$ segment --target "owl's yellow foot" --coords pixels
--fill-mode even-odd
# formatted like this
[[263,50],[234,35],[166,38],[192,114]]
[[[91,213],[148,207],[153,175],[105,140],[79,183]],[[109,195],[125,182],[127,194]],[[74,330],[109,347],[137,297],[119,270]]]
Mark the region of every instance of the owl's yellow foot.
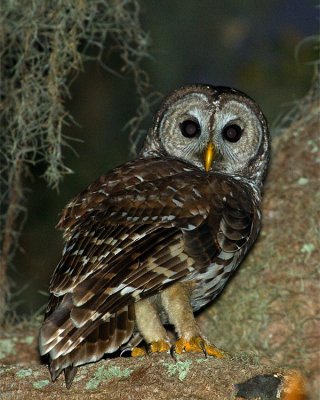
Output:
[[[163,340],[159,340],[151,343],[148,346],[148,352],[155,353],[168,352],[169,352],[171,347],[169,342]],[[138,357],[145,356],[147,355],[147,351],[145,349],[138,347],[134,347],[131,351],[131,356],[134,357]]]
[[150,352],[155,353],[165,352],[169,352],[171,347],[170,343],[166,342],[168,341],[161,340],[160,341],[156,341],[151,343],[149,346],[149,348]]
[[210,355],[208,356],[213,356],[217,358],[222,358],[226,356],[226,353],[213,345],[208,343],[200,336],[196,336],[187,341],[184,337],[178,339],[173,347],[173,353],[180,354],[184,352],[201,352],[205,354],[205,356]]
[[133,347],[131,351],[131,357],[142,357],[147,355],[147,353],[145,349],[143,348],[137,347]]

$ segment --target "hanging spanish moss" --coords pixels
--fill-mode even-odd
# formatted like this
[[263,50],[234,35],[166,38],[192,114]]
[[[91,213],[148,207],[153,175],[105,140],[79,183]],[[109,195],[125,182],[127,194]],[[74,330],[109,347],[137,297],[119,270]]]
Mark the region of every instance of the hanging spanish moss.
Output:
[[64,160],[64,148],[71,145],[70,139],[64,136],[64,126],[73,122],[72,118],[65,106],[65,100],[70,96],[69,87],[72,80],[82,68],[85,61],[95,59],[108,69],[105,61],[106,41],[112,49],[112,54],[117,53],[122,62],[121,73],[130,73],[134,80],[139,103],[137,114],[130,123],[130,133],[131,143],[136,141],[140,122],[148,112],[148,77],[141,67],[141,61],[147,56],[148,38],[140,26],[140,11],[138,1],[134,0],[123,1],[119,0],[65,0],[61,1],[25,0],[4,0],[1,5],[0,20],[1,98],[0,164],[1,204],[0,231],[0,323],[8,307],[9,285],[7,272],[17,248],[19,236],[26,216],[26,210],[24,205],[25,189],[22,184],[22,178],[29,173],[29,168],[40,163],[45,166],[43,176],[50,188],[57,188],[64,175],[72,172]]

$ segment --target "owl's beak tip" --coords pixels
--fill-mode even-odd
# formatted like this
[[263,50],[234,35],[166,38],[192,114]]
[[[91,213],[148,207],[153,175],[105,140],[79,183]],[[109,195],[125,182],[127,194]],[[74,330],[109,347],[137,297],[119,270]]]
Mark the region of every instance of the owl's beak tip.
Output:
[[204,167],[206,172],[209,172],[210,168],[211,169],[214,157],[215,149],[215,148],[212,142],[209,142],[205,150],[204,155]]

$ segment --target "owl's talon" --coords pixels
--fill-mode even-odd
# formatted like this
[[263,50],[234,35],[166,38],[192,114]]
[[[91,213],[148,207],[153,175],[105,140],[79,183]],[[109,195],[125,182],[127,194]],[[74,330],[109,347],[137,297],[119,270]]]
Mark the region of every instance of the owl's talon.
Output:
[[200,342],[199,340],[199,344],[204,354],[205,358],[207,358],[207,353],[205,345],[205,343],[202,339]]
[[196,352],[200,353],[200,352],[204,353],[206,359],[208,355],[218,358],[222,358],[226,356],[226,353],[215,346],[206,342],[201,336],[196,336],[188,340],[184,339],[183,337],[177,340],[177,341],[173,347],[173,351],[177,354],[180,354],[184,352]]
[[131,357],[143,357],[148,355],[147,351],[143,348],[139,347],[133,347],[131,351]]
[[151,343],[148,345],[148,351],[152,353],[157,353],[166,352],[170,351],[171,347],[169,342],[163,340],[159,340]]
[[170,353],[171,357],[175,360],[173,361],[177,361],[176,352],[175,344],[174,346],[173,344],[170,348]]

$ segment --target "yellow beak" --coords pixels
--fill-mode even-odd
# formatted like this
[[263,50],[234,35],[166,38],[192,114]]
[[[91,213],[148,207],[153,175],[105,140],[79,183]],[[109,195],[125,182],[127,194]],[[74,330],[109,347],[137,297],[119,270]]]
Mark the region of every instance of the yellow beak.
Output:
[[214,157],[214,152],[215,148],[213,144],[213,143],[209,142],[207,146],[204,153],[204,163],[205,171],[207,172],[211,169]]

